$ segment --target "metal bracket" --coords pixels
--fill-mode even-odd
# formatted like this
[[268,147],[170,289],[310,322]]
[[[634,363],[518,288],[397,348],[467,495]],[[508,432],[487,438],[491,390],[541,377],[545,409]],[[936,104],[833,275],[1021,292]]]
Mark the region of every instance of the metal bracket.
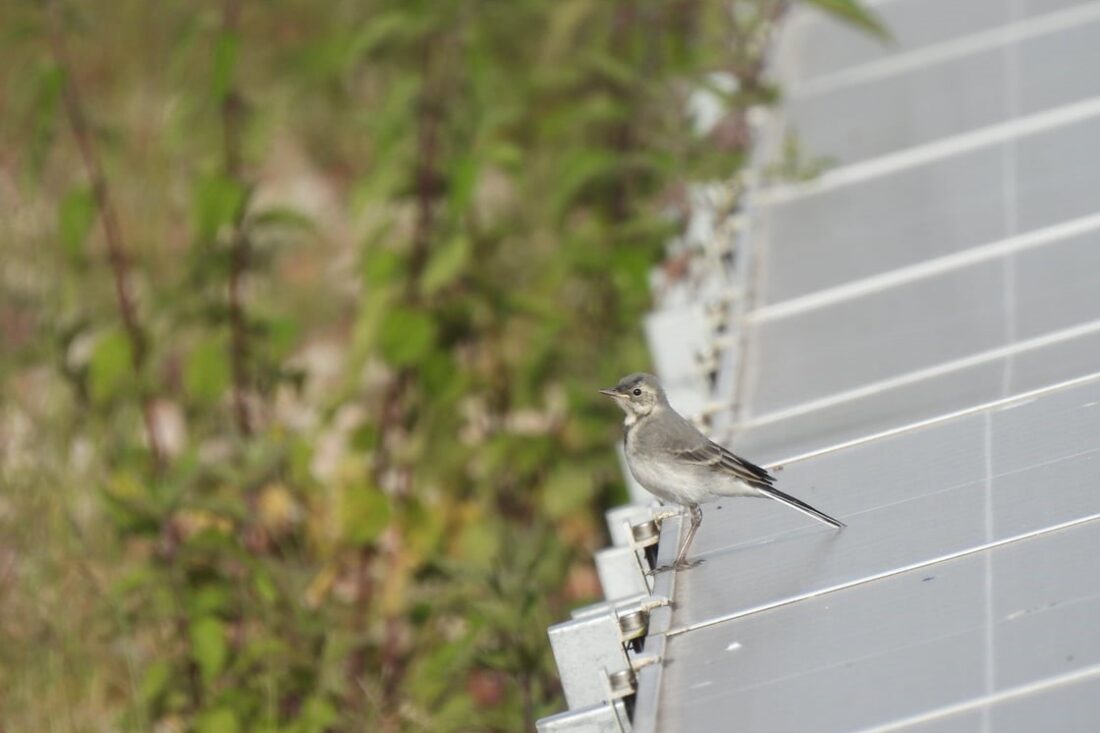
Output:
[[608,693],[607,677],[624,670],[631,670],[631,665],[623,644],[623,634],[618,615],[610,611],[604,614],[586,617],[551,626],[548,632],[550,642],[557,665],[566,701],[571,709],[577,709],[606,702],[614,698]]
[[554,715],[538,720],[536,725],[538,733],[631,733],[632,727],[624,701],[618,700],[610,704],[606,703]]

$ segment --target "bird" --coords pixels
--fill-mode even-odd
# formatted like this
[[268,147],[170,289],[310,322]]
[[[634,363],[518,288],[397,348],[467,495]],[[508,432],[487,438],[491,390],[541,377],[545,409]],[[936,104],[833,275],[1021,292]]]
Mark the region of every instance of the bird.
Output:
[[701,504],[719,497],[747,497],[770,498],[837,529],[845,527],[843,522],[776,488],[775,477],[765,469],[750,462],[711,440],[672,408],[658,379],[648,373],[634,373],[622,378],[614,387],[598,390],[613,399],[625,413],[623,441],[628,468],[639,484],[663,502],[683,506],[690,512],[690,524],[672,566],[679,569],[692,566],[685,561],[688,549],[702,521]]

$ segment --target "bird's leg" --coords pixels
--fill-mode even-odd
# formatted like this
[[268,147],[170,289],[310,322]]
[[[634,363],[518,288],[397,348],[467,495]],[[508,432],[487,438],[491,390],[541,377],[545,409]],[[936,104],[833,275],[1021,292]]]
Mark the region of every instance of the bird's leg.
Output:
[[675,509],[663,508],[659,511],[655,511],[652,515],[652,519],[657,522],[662,522],[663,520],[684,515],[683,514],[683,510],[679,508]]
[[702,511],[698,505],[692,505],[689,507],[690,515],[690,522],[689,527],[680,547],[679,551],[673,564],[673,567],[680,568],[690,567],[691,565],[684,562],[687,552],[700,525],[702,520]]

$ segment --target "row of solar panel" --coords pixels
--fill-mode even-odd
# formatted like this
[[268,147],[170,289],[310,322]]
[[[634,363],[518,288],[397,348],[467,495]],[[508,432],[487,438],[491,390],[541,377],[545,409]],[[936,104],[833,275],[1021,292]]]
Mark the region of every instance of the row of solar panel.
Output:
[[[836,146],[840,160],[853,163],[806,187],[783,189],[754,208],[752,243],[761,259],[760,308],[750,315],[735,448],[761,461],[785,461],[782,487],[850,523],[839,535],[765,502],[735,500],[709,505],[694,547],[703,564],[656,588],[673,590],[673,605],[656,630],[664,665],[640,681],[656,701],[647,701],[634,730],[1005,731],[1087,730],[1100,718],[1100,638],[1090,631],[1100,607],[1100,583],[1092,565],[1100,538],[1100,298],[1097,287],[1100,268],[1100,103],[1088,99],[1100,84],[1077,65],[1100,47],[1100,4],[1077,2],[894,0],[874,4],[896,31],[901,47],[886,49],[809,15],[790,27],[781,66],[792,87],[790,114],[819,131],[806,137],[812,146]],[[1033,116],[990,129],[1019,114]],[[661,545],[678,539],[671,527]]]

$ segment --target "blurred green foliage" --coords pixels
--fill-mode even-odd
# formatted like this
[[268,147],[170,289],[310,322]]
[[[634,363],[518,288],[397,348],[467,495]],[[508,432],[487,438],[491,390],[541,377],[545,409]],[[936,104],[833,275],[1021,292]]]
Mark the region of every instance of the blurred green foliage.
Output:
[[[745,111],[777,97],[763,77],[762,48],[785,4],[772,0],[368,0],[322,4],[293,0],[42,5],[14,0],[0,8],[4,124],[0,132],[0,592],[0,731],[518,731],[561,706],[544,628],[599,593],[588,556],[604,542],[599,509],[625,498],[611,450],[619,422],[594,389],[646,364],[638,329],[661,244],[678,226],[685,181],[733,174],[746,154]],[[737,78],[716,131],[697,132],[685,116],[685,99],[716,71]],[[818,3],[874,31],[876,23],[852,2]],[[104,199],[80,144],[99,158],[109,202]],[[120,318],[119,281],[133,295],[132,324]],[[110,202],[120,223],[116,236],[101,227]],[[88,120],[84,134],[72,120],[74,103]]]

